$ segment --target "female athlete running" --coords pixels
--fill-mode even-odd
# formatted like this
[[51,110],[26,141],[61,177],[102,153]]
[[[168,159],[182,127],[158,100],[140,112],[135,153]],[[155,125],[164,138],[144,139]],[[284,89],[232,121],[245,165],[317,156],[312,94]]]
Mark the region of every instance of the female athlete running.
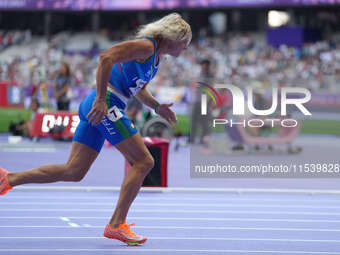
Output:
[[155,109],[157,113],[171,123],[176,122],[176,115],[170,108],[173,104],[159,104],[156,100],[146,89],[148,82],[156,75],[160,62],[161,56],[167,54],[177,57],[189,45],[192,35],[190,26],[183,20],[179,14],[172,13],[159,20],[141,27],[138,32],[135,40],[131,40],[120,43],[105,51],[100,56],[96,78],[97,88],[90,93],[82,102],[79,107],[80,122],[75,133],[69,158],[65,164],[56,164],[46,165],[27,171],[11,173],[4,169],[0,168],[0,194],[4,194],[14,186],[30,183],[48,183],[60,181],[71,181],[76,182],[82,180],[97,157],[106,139],[119,150],[132,166],[124,180],[121,187],[119,199],[112,217],[104,231],[104,236],[110,238],[117,239],[128,244],[143,244],[147,239],[131,231],[130,226],[125,220],[131,204],[139,191],[145,177],[154,164],[154,160],[145,145],[139,133],[125,113],[126,102],[128,98],[134,96],[144,104]]

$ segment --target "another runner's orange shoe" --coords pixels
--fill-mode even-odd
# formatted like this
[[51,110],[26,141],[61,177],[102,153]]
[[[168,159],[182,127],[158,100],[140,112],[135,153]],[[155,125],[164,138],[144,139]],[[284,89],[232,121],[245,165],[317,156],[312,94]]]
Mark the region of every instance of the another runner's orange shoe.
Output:
[[0,168],[0,195],[3,195],[7,193],[8,191],[8,190],[12,189],[12,188],[8,181],[8,177],[7,179],[9,173],[8,171],[2,168]]
[[119,227],[113,228],[108,224],[107,224],[104,232],[104,236],[108,238],[115,239],[119,240],[129,245],[138,245],[144,243],[147,239],[146,237],[142,236],[140,236],[131,231],[130,226],[134,226],[136,224],[126,224],[126,222],[125,221],[124,223],[117,226]]

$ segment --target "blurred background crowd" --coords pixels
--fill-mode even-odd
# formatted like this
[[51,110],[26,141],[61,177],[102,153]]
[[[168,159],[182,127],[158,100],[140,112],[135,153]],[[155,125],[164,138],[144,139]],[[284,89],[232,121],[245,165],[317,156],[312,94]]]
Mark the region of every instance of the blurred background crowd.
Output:
[[[160,72],[153,82],[152,90],[162,86],[176,87],[187,86],[193,81],[197,81],[200,70],[199,64],[202,59],[210,59],[218,82],[226,82],[235,84],[242,87],[246,86],[255,81],[260,82],[266,87],[294,86],[305,87],[315,91],[320,90],[339,91],[340,87],[335,85],[340,82],[340,40],[336,36],[331,40],[312,43],[307,43],[301,48],[290,47],[283,45],[278,48],[267,46],[265,34],[236,33],[214,37],[202,36],[194,39],[189,49],[179,58],[166,57],[162,62]],[[54,88],[58,76],[60,72],[62,62],[68,63],[72,76],[71,85],[74,90],[78,88],[93,88],[95,84],[95,76],[100,48],[98,48],[98,37],[94,34],[58,34],[50,40],[28,36],[29,32],[25,32],[23,37],[19,37],[6,47],[6,52],[1,53],[0,79],[14,81],[27,89],[27,96],[34,92],[34,88],[43,84],[47,87],[49,98],[53,98]],[[109,46],[117,42],[102,37],[102,46]],[[76,45],[70,51],[66,48],[70,45]],[[87,43],[89,48],[84,48],[83,42]]]
[[[325,19],[325,13],[330,12],[329,17],[338,15],[337,11],[333,9],[318,10],[317,14],[314,18],[320,22],[305,26],[314,28],[326,27],[319,39],[311,42],[304,42],[300,47],[285,45],[269,45],[268,40],[268,20],[261,25],[253,26],[250,19],[248,24],[243,20],[247,18],[247,13],[238,12],[240,24],[235,24],[235,13],[230,14],[228,10],[218,12],[226,17],[232,16],[232,22],[214,21],[215,10],[208,10],[205,16],[198,11],[189,12],[186,10],[184,14],[193,25],[194,38],[189,48],[180,58],[165,57],[162,62],[159,73],[149,88],[157,95],[161,88],[185,88],[194,87],[199,78],[200,72],[200,62],[205,59],[209,59],[214,73],[214,82],[223,83],[231,83],[241,87],[257,84],[264,88],[273,87],[292,86],[305,87],[313,91],[339,91],[340,73],[340,36],[337,32],[337,25],[333,24],[333,19]],[[37,28],[26,26],[24,30],[11,30],[12,25],[7,25],[8,28],[0,31],[0,81],[10,81],[25,88],[26,106],[30,103],[29,98],[36,95],[40,98],[43,106],[49,109],[63,109],[58,106],[58,96],[56,88],[63,89],[60,78],[63,74],[63,64],[69,69],[68,85],[61,99],[71,103],[64,109],[77,110],[77,105],[90,89],[95,88],[95,76],[99,53],[121,40],[133,37],[136,27],[148,18],[147,22],[164,14],[155,12],[149,16],[145,13],[134,18],[129,13],[124,21],[112,13],[112,19],[118,29],[101,27],[99,23],[97,31],[91,31],[88,23],[75,22],[68,30],[67,23],[67,14],[63,17],[60,13],[55,23],[47,32]],[[311,9],[306,8],[305,12],[300,10],[299,14],[307,19]],[[3,25],[7,14],[3,12],[1,21]],[[107,12],[103,18],[106,25],[108,17]],[[24,18],[30,19],[30,14],[25,13]],[[200,24],[196,23],[200,18],[205,20]],[[294,25],[291,20],[287,25]],[[295,24],[300,19],[295,18]],[[189,101],[189,96],[183,101]],[[269,13],[266,9],[262,13]],[[63,28],[59,23],[65,24]]]

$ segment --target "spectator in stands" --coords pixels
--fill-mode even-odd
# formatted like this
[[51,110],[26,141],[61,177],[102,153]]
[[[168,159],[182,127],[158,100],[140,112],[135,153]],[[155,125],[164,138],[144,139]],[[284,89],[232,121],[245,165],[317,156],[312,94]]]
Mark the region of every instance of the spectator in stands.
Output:
[[[200,144],[205,144],[205,143],[210,132],[209,124],[211,123],[211,112],[208,110],[206,115],[201,115],[201,90],[196,87],[194,89],[191,116],[192,120],[191,123],[191,127],[190,142],[195,144],[195,139],[198,134],[199,129],[201,129]],[[213,86],[213,81],[214,77],[210,67],[211,65],[210,60],[204,59],[201,63],[201,73],[199,79],[199,81]],[[212,100],[208,100],[208,104],[207,108],[210,109],[211,101]]]
[[69,65],[65,62],[63,62],[61,66],[61,68],[57,77],[55,86],[54,90],[54,94],[57,101],[57,109],[60,111],[69,111],[70,100],[71,86],[71,77]]
[[[260,82],[256,81],[253,85],[253,105],[256,110],[266,110],[270,108],[270,103],[264,96],[266,92],[266,89],[262,87],[262,85]],[[253,136],[260,136],[260,130],[264,130],[269,128],[267,127],[271,127],[269,123],[264,123],[266,124],[262,127],[252,126],[247,128],[248,132]],[[256,115],[252,115],[249,117],[259,119],[264,119],[271,116]]]

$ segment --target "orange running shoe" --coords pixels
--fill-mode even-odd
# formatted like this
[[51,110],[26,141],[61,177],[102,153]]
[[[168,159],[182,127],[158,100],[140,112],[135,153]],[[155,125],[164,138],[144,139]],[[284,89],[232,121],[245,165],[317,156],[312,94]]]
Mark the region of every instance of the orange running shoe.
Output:
[[119,224],[117,228],[113,228],[108,224],[107,224],[104,232],[104,236],[108,238],[115,239],[119,240],[129,245],[138,245],[144,243],[147,239],[146,237],[138,235],[131,231],[130,226],[134,226],[135,224],[134,223],[130,224],[126,224],[126,222],[122,223],[124,224]]
[[0,195],[3,195],[7,193],[8,191],[8,190],[12,189],[11,185],[10,185],[7,177],[8,177],[9,172],[6,170],[2,168],[0,168]]

